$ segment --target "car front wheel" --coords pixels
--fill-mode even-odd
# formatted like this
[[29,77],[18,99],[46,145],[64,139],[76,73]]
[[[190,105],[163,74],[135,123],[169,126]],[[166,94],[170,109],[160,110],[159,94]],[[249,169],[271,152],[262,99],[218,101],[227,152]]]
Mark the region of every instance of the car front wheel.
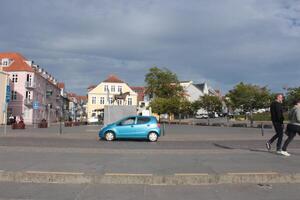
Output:
[[158,140],[158,136],[157,133],[153,132],[150,132],[148,135],[148,140],[151,142],[156,142]]
[[105,139],[108,141],[113,141],[115,138],[115,136],[113,132],[111,131],[109,131],[105,133]]

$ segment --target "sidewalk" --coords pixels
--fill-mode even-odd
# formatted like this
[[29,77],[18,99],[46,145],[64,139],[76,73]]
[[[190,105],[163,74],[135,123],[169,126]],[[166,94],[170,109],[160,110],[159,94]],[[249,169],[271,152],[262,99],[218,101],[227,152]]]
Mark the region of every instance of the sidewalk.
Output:
[[[35,142],[41,142],[41,145],[24,146],[23,143],[14,143],[0,147],[0,181],[15,182],[50,183],[64,183],[79,184],[83,183],[126,184],[173,185],[196,185],[219,184],[264,183],[300,183],[300,147],[294,145],[289,150],[293,156],[287,157],[277,155],[273,152],[266,151],[263,145],[265,140],[275,134],[271,129],[262,136],[259,129],[243,128],[209,127],[201,127],[172,125],[168,127],[166,135],[161,138],[159,143],[118,141],[112,142],[96,141],[97,132],[100,128],[96,126],[87,126],[66,128],[61,136],[56,131],[58,127],[54,126],[47,129],[37,129],[29,128],[25,130],[11,131],[5,136],[1,136],[3,142],[13,137],[12,141],[29,140],[36,137]],[[213,141],[216,146],[212,147],[203,144]],[[62,146],[62,143],[67,145],[70,141],[69,147]],[[197,147],[202,144],[204,148]],[[293,144],[299,144],[298,140]],[[253,148],[247,148],[246,144]],[[46,144],[49,138],[49,145]],[[55,145],[59,141],[63,142]]]

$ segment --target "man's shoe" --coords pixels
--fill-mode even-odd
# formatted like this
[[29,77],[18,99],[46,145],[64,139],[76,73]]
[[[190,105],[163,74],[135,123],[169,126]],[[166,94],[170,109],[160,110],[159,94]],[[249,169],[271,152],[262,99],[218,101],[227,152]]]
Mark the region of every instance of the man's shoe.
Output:
[[281,150],[277,150],[276,153],[276,154],[283,155]]
[[271,146],[269,142],[266,142],[266,147],[269,152],[271,150]]
[[285,156],[290,156],[291,154],[286,151],[281,151],[281,154]]

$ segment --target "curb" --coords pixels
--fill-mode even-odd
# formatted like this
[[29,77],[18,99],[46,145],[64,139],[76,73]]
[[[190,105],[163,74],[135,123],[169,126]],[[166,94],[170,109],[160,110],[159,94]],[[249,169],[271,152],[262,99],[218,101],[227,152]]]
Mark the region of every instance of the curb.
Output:
[[215,174],[186,173],[182,174],[166,175],[138,174],[115,173],[97,174],[76,173],[66,172],[52,172],[30,171],[22,172],[0,171],[0,182],[36,183],[45,183],[68,184],[127,184],[150,185],[205,185],[228,184],[241,184],[278,183],[300,183],[300,173],[288,173],[282,174],[274,172],[254,173],[237,173]]

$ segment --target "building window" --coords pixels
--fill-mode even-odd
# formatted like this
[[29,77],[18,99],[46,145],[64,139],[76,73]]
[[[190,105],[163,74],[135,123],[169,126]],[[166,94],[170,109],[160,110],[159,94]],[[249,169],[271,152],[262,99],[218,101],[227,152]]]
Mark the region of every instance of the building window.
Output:
[[12,90],[11,93],[11,99],[13,100],[17,100],[17,92]]
[[115,92],[115,86],[113,84],[111,87],[111,92]]
[[31,86],[32,79],[32,75],[31,74],[27,74],[26,81],[26,82],[30,83]]
[[109,97],[109,104],[113,104],[113,97]]
[[132,105],[132,98],[128,98],[128,105]]
[[96,97],[92,97],[92,104],[96,104]]
[[5,67],[5,66],[9,66],[10,62],[10,59],[9,58],[5,58],[1,60],[0,59],[0,64]]
[[100,97],[100,104],[103,104],[101,105],[105,104],[105,98],[104,97]]
[[123,100],[119,99],[118,98],[117,103],[118,105],[122,105],[123,104]]
[[31,92],[30,91],[26,91],[25,95],[26,99],[29,99],[30,101],[31,97]]
[[17,83],[18,79],[18,75],[17,74],[13,74],[12,77],[12,81],[13,83]]
[[105,92],[109,91],[108,86],[109,85],[104,85],[104,90]]
[[122,91],[122,86],[118,86],[118,92],[121,93]]

